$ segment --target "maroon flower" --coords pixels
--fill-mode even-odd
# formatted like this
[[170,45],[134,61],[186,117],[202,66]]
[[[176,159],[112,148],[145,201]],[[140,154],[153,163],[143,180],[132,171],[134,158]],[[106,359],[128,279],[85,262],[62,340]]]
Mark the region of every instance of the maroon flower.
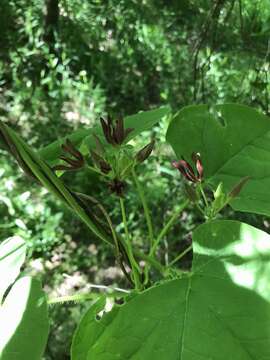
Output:
[[173,161],[172,164],[175,168],[179,170],[184,177],[189,181],[196,183],[201,182],[203,177],[203,168],[201,160],[200,155],[199,153],[192,153],[192,160],[195,165],[196,169],[196,171],[194,171],[193,167],[187,161],[183,159],[178,161]]
[[119,119],[114,123],[111,117],[108,117],[107,122],[106,120],[102,118],[100,119],[104,135],[108,143],[114,145],[121,145],[124,141],[130,132],[134,130],[135,129],[130,128],[124,129],[124,123],[122,118]]
[[61,164],[53,167],[53,170],[62,170],[69,171],[81,169],[84,165],[85,161],[83,156],[80,151],[77,150],[69,139],[67,139],[65,143],[61,146],[62,150],[69,155],[72,157],[68,157],[62,154],[59,158],[68,164],[68,165]]
[[109,188],[111,192],[116,194],[117,196],[122,197],[124,196],[124,191],[126,187],[126,183],[116,178],[109,183]]
[[90,152],[92,159],[94,163],[104,174],[108,174],[112,169],[111,167],[102,156],[98,153],[92,150]]

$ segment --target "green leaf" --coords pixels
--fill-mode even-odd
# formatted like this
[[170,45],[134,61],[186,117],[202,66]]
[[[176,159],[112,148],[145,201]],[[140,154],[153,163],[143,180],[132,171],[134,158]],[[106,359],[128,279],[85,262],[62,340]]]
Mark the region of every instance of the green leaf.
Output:
[[44,351],[47,340],[49,328],[46,299],[41,287],[40,282],[29,277],[23,277],[16,282],[5,299],[4,303],[0,309],[0,360],[40,360]]
[[125,119],[125,128],[131,128],[135,129],[130,133],[128,139],[129,140],[135,137],[144,131],[149,129],[151,128],[162,119],[162,118],[170,113],[170,107],[168,106],[164,106],[157,109],[152,110],[148,111],[140,112],[134,115],[128,116]]
[[247,176],[252,177],[245,185],[238,196],[230,203],[235,210],[251,212],[261,214],[270,215],[270,194],[269,190],[270,184],[270,122],[269,118],[248,107],[235,104],[225,104],[210,108],[205,105],[185,107],[173,119],[168,129],[167,140],[172,146],[178,158],[183,156],[189,160],[193,151],[201,153],[206,181],[214,188],[222,181],[226,192],[230,191],[240,180]]
[[102,329],[99,329],[100,331],[96,333],[92,333],[94,325],[95,328],[97,314],[104,309],[106,302],[106,297],[101,297],[93,304],[91,306],[85,315],[82,319],[79,326],[76,331],[73,338],[72,349],[72,359],[86,359],[89,348],[89,340],[88,336],[90,332],[94,338],[95,336],[98,341],[98,338]]
[[199,360],[210,359],[227,360],[270,359],[270,353],[270,299],[270,236],[262,231],[243,223],[232,221],[213,221],[200,226],[194,233],[194,256],[192,272],[185,277],[160,284],[132,298],[123,306],[116,306],[99,320],[95,320],[95,314],[101,309],[91,308],[86,314],[74,337],[72,348],[72,360],[142,360],[146,359],[171,360]]
[[218,186],[213,195],[214,195],[214,199],[211,205],[211,208],[210,210],[212,213],[213,218],[228,202],[228,198],[227,194],[224,193],[223,188],[223,184],[221,181]]
[[[75,146],[80,148],[80,149],[84,155],[88,153],[88,149],[95,147],[95,142],[93,136],[94,133],[103,139],[103,135],[101,126],[94,126],[93,128],[83,129],[78,130],[64,138],[60,139],[45,147],[39,150],[39,155],[50,165],[55,165],[61,153],[61,146],[68,137],[71,140]],[[129,134],[128,140],[130,140],[142,132],[150,128],[155,124],[160,121],[163,117],[169,114],[170,108],[165,106],[153,110],[141,112],[137,114],[125,117],[124,122],[126,128],[131,128],[135,129]]]
[[8,288],[16,279],[20,273],[20,269],[25,260],[26,252],[26,245],[24,240],[17,236],[9,238],[4,241],[0,244],[0,278],[0,306],[3,300],[3,296]]

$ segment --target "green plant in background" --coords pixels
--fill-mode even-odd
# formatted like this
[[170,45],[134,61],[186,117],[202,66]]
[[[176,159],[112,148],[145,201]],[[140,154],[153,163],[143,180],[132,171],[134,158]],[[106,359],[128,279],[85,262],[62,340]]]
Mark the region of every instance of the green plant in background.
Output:
[[[161,108],[114,121],[110,118],[101,120],[101,126],[79,131],[42,149],[37,154],[8,126],[1,122],[1,139],[27,175],[50,191],[87,225],[90,230],[111,249],[131,288],[129,295],[122,296],[124,304],[114,305],[111,311],[105,313],[106,295],[99,298],[85,314],[74,335],[70,357],[75,360],[99,359],[103,360],[124,359],[146,359],[153,355],[159,359],[197,359],[215,357],[226,360],[229,356],[237,360],[269,357],[269,274],[270,242],[269,237],[265,232],[242,222],[231,220],[217,220],[219,212],[228,204],[234,209],[253,213],[269,215],[267,188],[269,184],[267,165],[270,148],[268,140],[270,128],[269,119],[251,108],[234,104],[211,106],[189,106],[171,116],[168,108]],[[154,144],[153,139],[140,149],[134,148],[131,138],[152,126],[164,116],[172,117],[165,137],[175,151],[176,157],[172,164],[186,179],[185,196],[179,194],[179,202],[161,229],[154,228],[152,215],[155,209],[150,208],[139,175],[141,164],[151,154]],[[159,250],[161,242],[177,221],[181,212],[192,204],[199,211],[202,223],[192,233],[192,244],[167,263],[160,257]],[[93,193],[82,194],[66,185],[61,175],[86,168],[99,176],[99,181],[106,183],[114,200],[114,207],[120,208],[122,228],[116,227],[104,203]],[[143,210],[141,214],[147,228],[141,247],[134,243],[125,205],[125,193],[136,191]],[[93,299],[93,294],[79,294],[62,298],[48,299],[49,303],[86,300]],[[193,257],[191,268],[179,270],[174,267],[192,249]],[[95,317],[102,313],[100,321]]]
[[[5,238],[16,235],[21,236],[27,243],[29,253],[44,253],[44,251],[49,251],[59,244],[63,238],[64,234],[61,224],[63,221],[63,213],[58,211],[53,213],[53,208],[56,204],[50,200],[48,192],[44,188],[40,193],[40,189],[32,188],[31,191],[21,189],[25,181],[18,173],[17,175],[13,165],[3,160],[5,152],[1,152],[0,198],[0,212],[2,221],[0,227],[1,238]],[[39,200],[42,195],[42,204]]]
[[[269,114],[269,14],[268,0],[248,0],[207,2],[200,0],[165,2],[161,0],[154,2],[122,1],[89,1],[83,4],[77,0],[54,1],[32,0],[11,0],[2,5],[0,28],[2,36],[0,40],[1,49],[0,58],[0,106],[2,119],[7,118],[37,145],[50,143],[55,132],[61,136],[82,124],[91,125],[106,108],[111,112],[123,115],[135,113],[139,110],[159,106],[163,103],[170,103],[174,110],[191,103],[202,103],[237,102],[258,107]],[[47,13],[55,15],[48,18]]]

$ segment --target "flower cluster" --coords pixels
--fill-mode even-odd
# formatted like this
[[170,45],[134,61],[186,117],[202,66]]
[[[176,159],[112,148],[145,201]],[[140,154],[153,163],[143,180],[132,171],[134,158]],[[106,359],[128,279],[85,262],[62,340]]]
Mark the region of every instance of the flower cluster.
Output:
[[106,121],[104,118],[100,119],[103,132],[107,142],[112,145],[117,146],[123,144],[127,137],[134,129],[130,128],[124,129],[124,123],[122,118],[119,119],[114,123],[111,117],[109,115]]
[[[141,163],[149,157],[153,150],[155,142],[154,139],[135,154],[132,146],[126,144],[128,136],[134,129],[130,128],[125,129],[123,119],[120,118],[115,121],[109,116],[105,121],[104,117],[100,119],[101,127],[103,131],[104,139],[102,139],[94,133],[94,136],[96,147],[90,150],[91,159],[97,171],[105,176],[109,179],[109,190],[119,196],[123,196],[124,189],[126,188],[125,180],[129,175],[136,164]],[[59,157],[64,163],[53,166],[53,170],[59,170],[68,171],[81,169],[85,164],[85,159],[81,152],[75,148],[74,145],[68,138],[61,147],[63,154]]]
[[155,142],[153,140],[134,155],[133,147],[126,144],[128,135],[135,129],[129,128],[125,129],[123,119],[119,119],[114,122],[110,116],[106,121],[104,118],[100,118],[101,125],[105,139],[108,145],[112,145],[114,147],[105,147],[100,139],[97,135],[94,135],[96,144],[96,149],[90,151],[93,163],[99,171],[110,178],[109,184],[109,189],[118,196],[122,196],[126,187],[125,179],[129,175],[136,164],[141,163],[148,158],[153,150]]
[[189,181],[194,183],[198,183],[202,181],[203,177],[203,168],[200,156],[200,154],[198,153],[193,152],[192,155],[192,160],[196,168],[196,170],[193,169],[192,165],[182,158],[181,160],[177,161],[173,161],[172,164],[175,168],[179,170],[182,175]]

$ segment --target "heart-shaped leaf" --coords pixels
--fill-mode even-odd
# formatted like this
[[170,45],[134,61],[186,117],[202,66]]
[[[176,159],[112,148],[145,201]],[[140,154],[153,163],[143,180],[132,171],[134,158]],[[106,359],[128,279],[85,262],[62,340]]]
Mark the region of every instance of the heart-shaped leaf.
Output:
[[252,177],[245,185],[236,199],[231,202],[233,209],[238,210],[270,215],[270,142],[270,122],[269,118],[249,107],[235,104],[224,104],[210,108],[205,105],[185,107],[173,119],[168,129],[167,140],[172,146],[178,158],[183,157],[190,159],[192,152],[200,152],[203,164],[205,177],[214,188],[222,181],[225,191],[230,191],[240,180],[247,176]]
[[102,307],[98,304],[87,312],[76,332],[72,346],[72,360],[142,360],[146,359],[173,360],[197,360],[212,359],[225,360],[230,359],[239,360],[258,359],[265,360],[270,358],[270,293],[269,288],[270,266],[270,236],[254,227],[235,221],[213,221],[200,226],[194,233],[194,256],[192,272],[180,279],[169,281],[148,290],[132,298],[123,306],[116,306],[99,320],[95,319],[96,314]]
[[20,269],[25,260],[26,250],[26,245],[23,239],[17,236],[9,238],[4,241],[0,244],[0,306],[3,300],[3,296],[7,289],[16,279],[20,273]]
[[[15,283],[9,292],[3,304],[0,308],[0,360],[40,360],[44,351],[47,340],[49,327],[47,309],[47,305],[44,293],[42,290],[40,282],[30,277],[23,277]],[[1,273],[1,281],[3,276]]]

